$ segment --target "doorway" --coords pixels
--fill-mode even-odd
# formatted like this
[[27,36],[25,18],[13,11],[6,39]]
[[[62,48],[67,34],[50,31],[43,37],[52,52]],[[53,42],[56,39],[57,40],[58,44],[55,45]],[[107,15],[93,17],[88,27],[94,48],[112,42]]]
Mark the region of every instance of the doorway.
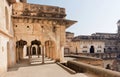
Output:
[[95,50],[93,45],[92,47],[91,45],[90,49],[90,53],[94,53]]

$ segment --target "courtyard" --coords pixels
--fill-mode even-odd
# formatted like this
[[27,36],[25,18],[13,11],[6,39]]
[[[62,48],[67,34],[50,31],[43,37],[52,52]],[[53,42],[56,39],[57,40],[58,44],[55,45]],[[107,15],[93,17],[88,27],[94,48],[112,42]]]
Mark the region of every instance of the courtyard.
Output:
[[8,69],[8,72],[3,75],[2,77],[95,77],[92,75],[84,73],[80,73],[72,74],[67,71],[66,70],[62,68],[54,62],[55,61],[47,58],[45,58],[45,64],[42,64],[41,62],[41,58],[35,58],[31,60],[31,65],[27,59],[22,60],[19,64],[16,64],[16,66]]

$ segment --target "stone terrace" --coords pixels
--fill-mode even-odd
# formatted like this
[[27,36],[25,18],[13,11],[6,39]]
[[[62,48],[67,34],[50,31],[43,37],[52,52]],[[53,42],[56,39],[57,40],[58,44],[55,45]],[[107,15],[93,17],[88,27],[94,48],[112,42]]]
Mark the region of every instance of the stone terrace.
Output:
[[96,77],[92,75],[87,76],[89,75],[88,74],[80,73],[75,74],[71,74],[66,71],[62,68],[56,64],[45,64],[43,65],[32,66],[24,67],[17,68],[17,67],[15,68],[11,68],[9,72],[8,72],[2,77]]
[[[85,73],[80,73],[72,74],[67,71],[66,70],[62,68],[58,65],[52,60],[50,60],[47,58],[45,58],[46,62],[45,60],[45,64],[38,63],[34,64],[30,64],[28,60],[25,59],[21,61],[21,63],[16,65],[15,67],[9,69],[7,73],[6,73],[1,77],[97,77],[91,74]],[[38,60],[37,58],[36,60]]]

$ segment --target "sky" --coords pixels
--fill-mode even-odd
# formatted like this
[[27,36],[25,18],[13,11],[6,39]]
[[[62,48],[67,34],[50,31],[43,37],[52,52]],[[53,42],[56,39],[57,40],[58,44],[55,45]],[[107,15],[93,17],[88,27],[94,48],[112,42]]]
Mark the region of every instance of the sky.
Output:
[[90,35],[90,34],[98,32],[103,33],[116,33],[117,31],[117,24],[116,24],[117,22],[120,18],[120,0],[28,0],[28,3],[32,3],[45,5],[49,5],[63,7],[66,9],[66,15],[67,13],[66,19],[74,20],[78,21],[78,22],[67,29],[65,30],[67,31],[76,33],[75,34],[75,36],[82,35]]

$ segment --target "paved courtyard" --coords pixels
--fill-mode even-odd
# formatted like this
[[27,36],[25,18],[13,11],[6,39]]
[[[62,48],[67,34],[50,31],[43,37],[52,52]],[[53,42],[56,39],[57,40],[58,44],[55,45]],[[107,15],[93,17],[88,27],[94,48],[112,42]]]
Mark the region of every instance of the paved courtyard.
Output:
[[96,77],[94,76],[89,74],[83,73],[71,74],[62,68],[58,65],[52,60],[47,58],[45,58],[45,64],[41,64],[41,58],[34,57],[32,60],[31,58],[31,62],[33,63],[29,64],[29,60],[25,59],[21,61],[21,63],[16,65],[14,68],[10,68],[6,74],[5,73],[3,77]]
[[81,73],[77,74],[71,74],[69,73],[65,70],[56,64],[45,64],[43,65],[30,66],[26,67],[21,67],[17,69],[13,68],[9,71],[6,73],[4,77],[88,77],[86,75]]

